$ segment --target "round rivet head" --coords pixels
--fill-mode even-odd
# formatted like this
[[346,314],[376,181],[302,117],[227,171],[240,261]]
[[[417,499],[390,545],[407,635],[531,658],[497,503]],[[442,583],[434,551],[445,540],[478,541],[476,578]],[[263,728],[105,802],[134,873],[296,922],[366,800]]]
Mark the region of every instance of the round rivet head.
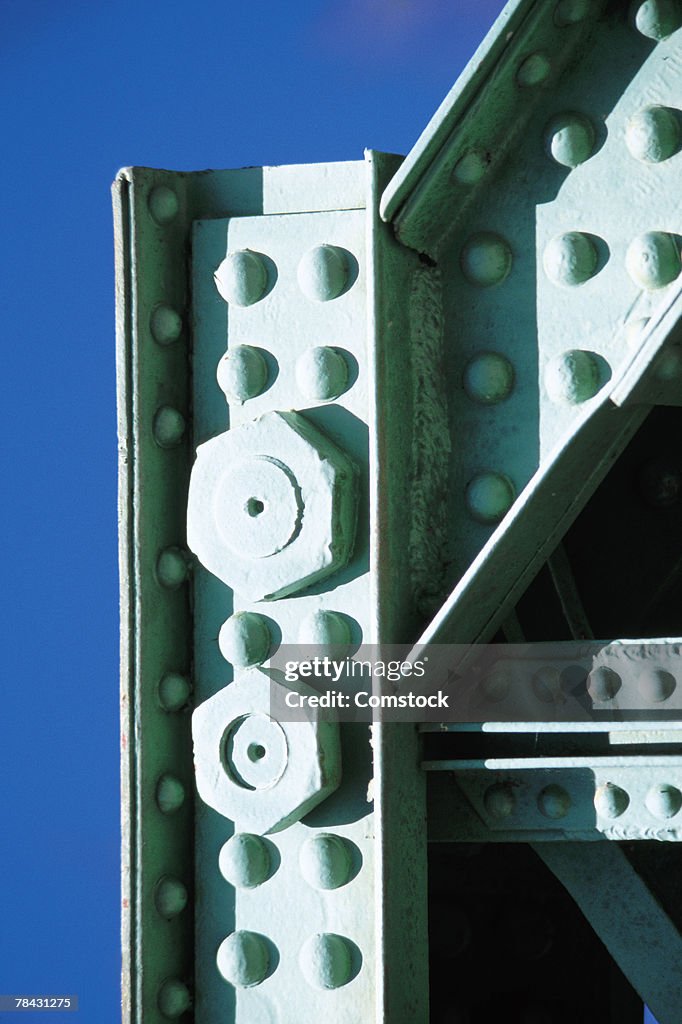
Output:
[[513,790],[511,785],[506,783],[499,783],[488,787],[484,795],[484,805],[486,812],[493,818],[498,819],[504,819],[510,817],[516,809],[516,801]]
[[174,191],[166,186],[156,186],[150,193],[148,199],[148,207],[151,215],[155,222],[160,225],[165,225],[173,221],[178,213],[179,205],[177,196]]
[[186,676],[179,673],[168,673],[160,679],[158,690],[159,701],[163,709],[168,712],[174,712],[182,709],[187,705],[192,688],[189,680]]
[[267,365],[263,356],[257,349],[247,345],[237,345],[230,349],[220,360],[217,367],[217,379],[219,386],[227,398],[240,402],[244,402],[262,393],[266,386],[268,375]]
[[249,250],[238,250],[228,254],[219,266],[214,275],[216,287],[224,300],[237,306],[246,307],[258,302],[262,298],[267,286],[267,272],[264,262],[258,254]]
[[477,475],[469,483],[466,490],[466,503],[472,517],[483,524],[493,524],[498,522],[502,519],[513,503],[515,496],[513,484],[505,474],[491,472],[485,472]]
[[551,69],[551,65],[548,58],[544,53],[538,52],[527,57],[521,64],[517,72],[517,83],[522,87],[531,87],[536,86],[544,82],[549,76]]
[[157,910],[161,917],[169,920],[181,913],[187,905],[188,899],[187,889],[182,882],[175,878],[168,876],[164,876],[158,882],[154,891],[154,899]]
[[156,802],[160,811],[165,814],[171,814],[175,812],[183,805],[185,798],[185,790],[182,782],[170,774],[166,774],[159,779],[156,789]]
[[628,121],[625,131],[625,141],[630,154],[638,160],[649,163],[657,163],[667,160],[678,151],[680,140],[680,127],[676,114],[668,108],[660,106],[652,106],[638,112]]
[[637,685],[639,692],[646,702],[660,703],[668,699],[676,689],[676,681],[672,673],[659,669],[644,669],[638,674]]
[[235,987],[246,988],[260,984],[266,977],[269,967],[269,957],[267,945],[260,935],[247,931],[236,931],[227,937],[221,944],[217,953],[217,966],[222,977]]
[[622,815],[628,808],[630,801],[628,793],[620,787],[613,783],[609,782],[597,788],[594,798],[594,804],[598,814],[604,818],[614,819]]
[[546,274],[555,284],[570,287],[579,285],[590,279],[595,273],[598,263],[598,255],[595,245],[586,234],[575,231],[557,236],[549,242],[545,249],[543,263]]
[[176,547],[170,547],[163,550],[158,557],[156,568],[157,577],[161,585],[167,589],[176,589],[188,578],[189,570],[188,561],[183,551]]
[[309,349],[300,356],[296,364],[296,379],[298,387],[302,394],[308,398],[322,401],[336,398],[346,390],[348,383],[348,366],[342,354],[332,347],[320,346]]
[[569,25],[578,23],[584,20],[595,7],[594,0],[560,0],[555,9],[555,14],[554,19],[556,24],[563,27]]
[[324,244],[310,249],[300,260],[297,271],[299,287],[308,298],[318,301],[329,301],[338,297],[345,290],[348,279],[348,262],[344,250],[335,246]]
[[589,673],[587,681],[587,690],[589,694],[595,702],[603,702],[611,700],[618,692],[622,685],[620,676],[612,669],[606,666],[597,666]]
[[186,422],[184,416],[175,408],[168,406],[161,406],[154,415],[153,430],[154,438],[159,447],[166,449],[178,446],[181,442],[184,436],[186,428]]
[[563,787],[553,784],[542,789],[538,796],[537,804],[541,814],[550,819],[559,819],[565,817],[571,806],[571,800],[569,795]]
[[506,698],[510,692],[511,684],[511,678],[508,670],[499,666],[494,668],[481,680],[480,687],[480,691],[485,700],[491,703],[498,703]]
[[271,868],[270,858],[267,846],[260,837],[247,833],[236,833],[221,848],[219,859],[219,868],[222,875],[229,883],[238,888],[255,888],[264,882],[269,876]]
[[245,611],[234,614],[224,622],[220,630],[218,641],[220,650],[224,658],[236,667],[246,668],[262,664],[267,658],[272,641],[271,635],[266,620],[259,614]]
[[489,165],[490,161],[488,155],[481,150],[473,149],[460,158],[455,165],[452,172],[453,179],[463,185],[473,185],[479,182],[483,177]]
[[674,236],[665,232],[653,231],[640,236],[632,241],[626,253],[626,268],[633,281],[643,289],[653,290],[663,287],[676,279],[680,272],[680,254],[678,245]]
[[463,376],[463,385],[468,396],[474,401],[484,404],[494,404],[504,400],[511,392],[514,382],[514,373],[512,365],[507,358],[500,354],[492,352],[487,352],[474,356],[466,366]]
[[153,310],[150,320],[150,330],[153,338],[160,345],[169,345],[176,341],[181,335],[183,325],[182,318],[176,310],[167,305],[161,304]]
[[557,163],[570,168],[574,168],[588,159],[593,153],[595,141],[595,132],[592,124],[586,116],[573,112],[566,112],[556,116],[550,121],[545,130],[545,136],[547,149],[550,155]]
[[509,274],[512,264],[512,256],[511,251],[506,241],[496,234],[488,232],[481,232],[470,237],[464,245],[461,255],[461,266],[465,277],[471,284],[481,287],[488,287],[501,283]]
[[579,350],[570,350],[549,362],[544,373],[545,390],[552,401],[566,404],[578,404],[595,396],[600,388],[600,376],[598,364],[591,353]]
[[299,856],[299,862],[301,873],[307,882],[313,887],[320,890],[333,890],[345,885],[350,879],[352,864],[350,850],[347,843],[340,837],[328,834],[321,834],[310,839],[302,845]]
[[182,982],[176,979],[169,979],[163,983],[159,990],[157,998],[157,1004],[162,1015],[168,1019],[174,1020],[182,1016],[191,1006],[191,997],[188,987]]
[[667,819],[676,815],[682,806],[682,794],[675,786],[663,783],[653,786],[646,795],[646,805],[651,814],[658,818]]
[[317,610],[304,618],[299,626],[298,639],[301,644],[327,645],[349,644],[351,640],[351,630],[348,622],[345,617],[336,612],[329,610]]
[[350,980],[352,963],[351,952],[348,942],[341,936],[329,933],[320,933],[307,940],[299,952],[299,963],[303,974],[312,986],[323,989],[335,989],[343,986]]
[[561,673],[555,666],[544,666],[534,673],[532,680],[532,689],[534,694],[538,700],[545,704],[554,703],[561,699],[562,694],[561,685]]
[[682,7],[678,0],[646,0],[642,3],[638,2],[634,4],[634,18],[637,29],[644,35],[657,41],[667,38],[673,32],[682,25]]

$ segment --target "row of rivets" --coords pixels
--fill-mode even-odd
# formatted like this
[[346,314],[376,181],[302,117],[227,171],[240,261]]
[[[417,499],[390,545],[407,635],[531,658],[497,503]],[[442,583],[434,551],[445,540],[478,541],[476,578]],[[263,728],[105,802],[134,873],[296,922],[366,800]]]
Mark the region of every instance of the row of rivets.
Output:
[[[319,933],[310,937],[302,946],[299,953],[299,965],[304,976],[311,986],[329,990],[341,987],[351,980],[352,970],[352,946],[346,938],[332,933]],[[267,939],[256,933],[241,930],[233,933],[224,939],[217,952],[217,964],[220,973],[225,980],[236,987],[245,988],[258,985],[267,977],[271,967],[271,958]]]
[[[266,617],[254,612],[242,611],[234,614],[224,622],[220,630],[218,640],[220,650],[224,658],[238,668],[249,668],[262,664],[267,658],[272,646],[273,640]],[[305,644],[326,645],[349,644],[351,640],[351,626],[347,618],[332,610],[319,610],[304,618],[300,625],[298,637],[299,643]]]
[[[682,807],[682,794],[678,788],[668,783],[662,783],[651,786],[645,798],[645,805],[652,815],[660,819],[668,819],[676,816]],[[594,797],[594,806],[600,816],[612,819],[620,817],[630,806],[630,796],[624,789],[613,783],[609,782],[600,786],[596,791]],[[513,785],[508,783],[495,783],[486,790],[483,799],[486,812],[495,819],[505,819],[511,817],[517,809],[517,803]],[[537,795],[536,802],[539,812],[545,817],[552,820],[559,820],[567,815],[572,805],[571,797],[562,786],[551,784],[542,789]]]
[[[159,916],[167,920],[177,917],[186,908],[189,897],[187,888],[181,880],[168,874],[158,879],[153,892],[154,903]],[[160,448],[169,449],[180,445],[185,435],[187,427],[184,415],[172,406],[162,405],[157,409],[152,422],[152,436]],[[187,984],[176,978],[169,978],[160,985],[157,995],[157,1005],[162,1015],[169,1020],[175,1020],[183,1016],[192,1006],[191,994]],[[164,347],[177,342],[183,331],[182,315],[171,306],[161,302],[153,309],[149,322],[150,335],[158,345]],[[156,577],[162,587],[172,590],[178,588],[188,577],[189,563],[186,553],[178,547],[170,547],[160,552],[156,565]],[[174,713],[187,706],[191,691],[191,685],[187,677],[179,673],[171,672],[164,675],[158,685],[157,695],[160,706],[165,712]],[[174,221],[179,213],[179,201],[175,192],[164,184],[151,189],[147,202],[149,213],[156,224],[163,227]],[[162,814],[170,815],[181,809],[186,797],[184,784],[173,774],[165,773],[158,779],[155,790],[156,805]]]
[[[338,397],[347,389],[350,375],[346,356],[342,350],[326,346],[317,346],[309,349],[298,358],[295,369],[296,382],[302,394],[312,400],[327,401]],[[248,345],[237,345],[226,353],[217,366],[217,382],[228,399],[244,402],[263,393],[268,386],[268,370],[266,360],[259,349]]]
[[[610,667],[602,665],[587,673],[579,666],[573,666],[563,671],[553,666],[547,666],[534,673],[531,680],[531,687],[536,698],[546,703],[564,702],[568,693],[577,698],[582,692],[586,693],[596,702],[605,703],[613,699],[621,689],[623,682],[620,675]],[[662,669],[648,668],[637,672],[636,685],[640,695],[648,702],[661,703],[667,700],[676,689],[676,680],[672,674]],[[507,698],[512,689],[512,677],[502,668],[495,670],[480,683],[481,692],[485,699],[492,703],[497,703]]]
[[[652,231],[635,238],[628,247],[625,258],[625,267],[633,281],[645,290],[655,290],[669,284],[679,275],[681,267],[680,248],[676,236],[663,231]],[[543,255],[543,266],[548,278],[558,285],[569,287],[578,286],[593,277],[599,268],[598,246],[606,248],[602,240],[583,232],[571,231],[557,236],[548,242]],[[460,263],[464,276],[472,284],[479,287],[489,287],[504,282],[512,267],[512,254],[508,243],[499,236],[489,232],[480,232],[470,237],[461,250]]]
[[[300,289],[309,299],[317,301],[330,301],[340,296],[347,288],[349,282],[351,262],[350,254],[338,246],[323,244],[310,249],[300,260],[297,269],[297,278]],[[225,301],[240,307],[247,307],[260,301],[268,292],[268,257],[250,250],[240,250],[228,253],[214,274],[217,289]]]
[[[678,152],[680,144],[680,126],[676,110],[661,106],[650,106],[638,112],[630,118],[625,127],[625,145],[633,157],[645,163],[660,163],[670,158]],[[557,163],[570,168],[574,168],[589,159],[593,152],[596,136],[594,126],[585,115],[575,112],[565,112],[554,116],[545,129],[546,146],[550,155]]]
[[[299,866],[302,875],[311,886],[319,890],[331,890],[339,888],[348,883],[352,876],[352,844],[347,840],[331,834],[319,834],[306,841],[301,848],[299,856]],[[224,878],[236,888],[255,888],[270,878],[274,871],[266,842],[257,835],[246,833],[237,833],[224,844],[219,854],[219,869]]]

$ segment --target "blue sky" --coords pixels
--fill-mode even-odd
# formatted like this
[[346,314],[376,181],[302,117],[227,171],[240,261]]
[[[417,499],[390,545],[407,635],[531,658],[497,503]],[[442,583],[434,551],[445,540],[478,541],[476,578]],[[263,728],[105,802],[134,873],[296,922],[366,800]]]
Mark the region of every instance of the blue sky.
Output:
[[134,164],[183,170],[361,158],[364,146],[406,154],[503,5],[501,0],[265,0],[252,4],[206,0],[190,5],[171,0],[2,0],[0,7],[0,92],[4,146],[0,208],[4,236],[2,284],[5,442],[2,447],[5,498],[0,507],[5,564],[2,786],[0,993],[77,993],[83,1007],[77,1017],[55,1014],[51,1019],[103,1024],[119,1020],[118,595],[116,540],[116,449],[112,233],[109,188],[119,166]]

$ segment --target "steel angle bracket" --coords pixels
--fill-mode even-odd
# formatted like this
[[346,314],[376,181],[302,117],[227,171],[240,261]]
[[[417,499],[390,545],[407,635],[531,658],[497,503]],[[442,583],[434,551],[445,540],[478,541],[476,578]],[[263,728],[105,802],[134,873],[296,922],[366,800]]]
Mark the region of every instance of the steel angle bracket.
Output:
[[405,516],[428,439],[415,425],[414,405],[429,410],[428,388],[406,383],[440,345],[439,274],[402,246],[378,216],[379,196],[401,160],[370,152],[362,163],[181,174],[138,168],[122,171],[114,187],[117,256],[122,618],[122,706],[124,1019],[137,1024],[178,1019],[202,1022],[300,1019],[426,1021],[428,1014],[425,853],[425,780],[420,770],[416,726],[332,726],[318,721],[279,722],[272,716],[263,662],[279,642],[394,642],[420,632],[413,587],[427,584],[415,561],[413,574],[404,572],[404,550],[417,551],[419,522],[438,483],[423,473],[417,514]]

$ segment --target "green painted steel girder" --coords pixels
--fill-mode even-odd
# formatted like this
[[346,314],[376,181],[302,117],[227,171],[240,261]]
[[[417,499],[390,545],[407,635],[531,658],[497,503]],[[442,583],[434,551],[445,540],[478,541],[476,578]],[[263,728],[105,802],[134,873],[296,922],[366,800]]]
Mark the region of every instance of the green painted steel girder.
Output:
[[[458,1020],[641,1020],[643,998],[666,1024],[676,1024],[681,987],[678,890],[656,882],[659,860],[649,844],[665,841],[667,873],[677,869],[682,803],[678,705],[682,560],[680,555],[682,340],[680,312],[682,6],[675,0],[617,3],[583,0],[512,0],[406,160],[369,151],[364,162],[192,173],[129,168],[115,182],[121,476],[123,879],[124,1019],[132,1024],[194,1019],[199,1024],[296,1021],[315,1015],[334,1022]],[[579,693],[599,713],[572,721],[558,710],[566,690],[527,670],[538,714],[507,715],[498,676],[482,679],[483,709],[475,722],[337,722],[315,712],[291,721],[272,710],[293,689],[271,667],[278,648],[339,645],[351,657],[363,645],[406,644],[413,663],[433,645],[590,641]],[[670,960],[634,957],[630,931],[638,927]],[[566,967],[578,949],[590,949],[591,964],[566,991]],[[487,950],[497,943],[519,961],[489,977]],[[621,968],[619,974],[576,908],[576,902]],[[612,905],[618,893],[628,902],[627,929]],[[609,662],[590,661],[597,637]]]

